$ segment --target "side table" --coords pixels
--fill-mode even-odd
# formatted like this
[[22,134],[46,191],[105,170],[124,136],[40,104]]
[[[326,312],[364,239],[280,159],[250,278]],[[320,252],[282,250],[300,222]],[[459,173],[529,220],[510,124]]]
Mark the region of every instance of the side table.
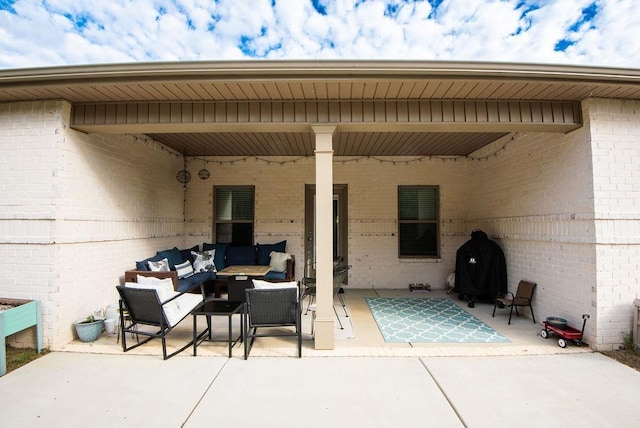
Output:
[[[236,314],[241,314],[244,306],[242,302],[223,300],[211,300],[204,302],[192,311],[193,321],[193,356],[197,355],[197,346],[205,340],[214,342],[219,341],[228,342],[229,350],[229,358],[232,358],[232,349],[235,344],[242,340],[242,333],[244,326],[243,316],[240,317],[240,335],[234,339],[232,335],[232,316]],[[211,316],[228,316],[228,335],[227,340],[216,340],[212,339],[212,329]],[[203,332],[208,332],[207,336],[203,334],[201,339],[197,341],[197,319],[199,315],[203,315],[207,317],[207,329]]]

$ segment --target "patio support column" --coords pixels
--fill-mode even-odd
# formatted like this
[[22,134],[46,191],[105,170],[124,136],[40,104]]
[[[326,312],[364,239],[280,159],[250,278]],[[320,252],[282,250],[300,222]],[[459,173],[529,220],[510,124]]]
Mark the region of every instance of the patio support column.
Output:
[[315,237],[316,241],[316,314],[314,327],[315,335],[315,349],[334,349],[335,343],[334,330],[333,295],[333,263],[332,259],[333,251],[333,225],[332,221],[333,199],[333,150],[332,145],[333,135],[336,125],[313,125],[312,128],[315,135],[316,147],[315,151],[316,193],[315,223],[316,227]]

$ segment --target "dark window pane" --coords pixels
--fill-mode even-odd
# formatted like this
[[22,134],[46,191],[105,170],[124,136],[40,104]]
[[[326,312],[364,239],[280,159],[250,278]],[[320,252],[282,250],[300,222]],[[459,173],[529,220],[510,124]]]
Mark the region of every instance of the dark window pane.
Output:
[[223,186],[215,188],[215,199],[214,203],[215,219],[215,238],[217,243],[227,243],[237,245],[253,245],[254,196],[254,186]]
[[233,223],[233,236],[231,244],[233,245],[244,246],[253,245],[253,223]]
[[216,243],[226,243],[234,245],[253,245],[253,223],[218,223],[216,226]]
[[437,193],[436,188],[422,187],[400,187],[398,196],[399,204],[399,220],[437,220]]
[[398,224],[399,230],[398,245],[400,257],[438,257],[438,251],[438,186],[422,186],[416,185],[414,186],[398,186]]
[[221,188],[216,189],[216,195],[215,208],[217,221],[244,220],[248,221],[253,220],[254,206],[254,201],[253,188],[233,187]]
[[400,235],[399,240],[399,252],[401,256],[437,256],[437,224],[433,223],[401,223],[399,226]]

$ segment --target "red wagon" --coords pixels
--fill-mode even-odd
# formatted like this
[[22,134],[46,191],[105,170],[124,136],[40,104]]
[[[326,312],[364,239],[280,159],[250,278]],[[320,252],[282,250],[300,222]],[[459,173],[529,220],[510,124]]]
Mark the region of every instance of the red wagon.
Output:
[[582,314],[583,324],[581,331],[567,325],[567,321],[563,318],[549,317],[543,323],[544,327],[541,331],[541,336],[545,339],[549,337],[550,333],[553,333],[560,337],[558,339],[558,345],[562,348],[566,347],[569,340],[573,341],[576,346],[580,346],[582,343],[582,339],[587,318],[591,317],[587,314]]

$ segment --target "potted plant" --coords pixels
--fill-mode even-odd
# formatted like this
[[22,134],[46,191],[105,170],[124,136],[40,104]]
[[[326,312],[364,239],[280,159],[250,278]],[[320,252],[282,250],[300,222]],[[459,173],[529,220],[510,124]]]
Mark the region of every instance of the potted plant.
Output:
[[83,342],[92,342],[98,339],[104,328],[104,318],[97,318],[90,314],[87,318],[76,321],[74,324],[78,338]]

